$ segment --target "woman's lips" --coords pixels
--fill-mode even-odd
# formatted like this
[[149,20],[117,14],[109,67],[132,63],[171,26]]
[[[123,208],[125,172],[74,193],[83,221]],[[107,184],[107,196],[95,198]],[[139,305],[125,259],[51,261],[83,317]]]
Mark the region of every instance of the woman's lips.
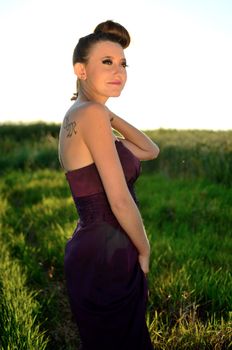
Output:
[[121,81],[111,81],[113,82],[108,82],[108,84],[117,85],[121,85],[122,84]]

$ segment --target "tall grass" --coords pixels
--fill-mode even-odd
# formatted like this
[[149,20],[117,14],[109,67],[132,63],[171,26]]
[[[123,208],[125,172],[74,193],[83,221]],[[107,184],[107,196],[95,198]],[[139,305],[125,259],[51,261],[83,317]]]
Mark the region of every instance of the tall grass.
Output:
[[[160,155],[155,162],[145,162],[143,165],[143,172],[162,172],[164,175],[172,177],[193,178],[203,177],[211,181],[228,186],[232,184],[231,176],[232,168],[232,131],[224,131],[188,130],[172,130],[159,129],[146,132],[160,147]],[[16,125],[12,124],[0,124],[0,147],[1,151],[0,164],[0,174],[8,172],[14,169],[33,170],[44,168],[59,169],[60,167],[57,156],[57,150],[59,130],[60,126],[56,124],[50,124],[38,123],[29,125],[23,124]]]
[[160,155],[156,162],[148,162],[144,164],[144,170],[156,171],[159,170],[165,175],[173,177],[180,176],[184,178],[195,178],[202,177],[214,182],[221,184],[230,185],[232,180],[231,176],[232,166],[232,130],[228,131],[189,130],[172,130],[158,129],[160,130],[148,131],[147,133],[152,139],[156,140],[161,150]]
[[[229,347],[231,340],[231,307],[232,285],[230,267],[232,263],[231,252],[231,233],[228,229],[231,225],[231,189],[205,181],[175,180],[165,178],[161,175],[149,175],[144,174],[137,183],[137,192],[140,202],[142,213],[152,245],[151,268],[149,279],[150,294],[148,309],[148,323],[152,339],[157,349],[177,349],[212,348],[225,349]],[[76,349],[78,345],[77,332],[70,313],[63,274],[63,257],[65,241],[71,236],[76,224],[76,213],[62,173],[50,170],[39,170],[41,171],[23,173],[15,172],[2,178],[2,190],[6,203],[6,209],[2,219],[4,237],[3,242],[8,244],[9,257],[18,261],[19,265],[25,269],[27,276],[26,283],[28,290],[37,290],[40,294],[32,296],[40,306],[37,316],[37,324],[41,323],[49,339],[46,349]],[[187,343],[192,345],[188,348]],[[213,216],[215,221],[211,222]]]
[[[46,349],[48,342],[45,331],[42,331],[38,320],[41,311],[41,307],[39,303],[36,299],[36,292],[28,288],[27,283],[27,276],[26,272],[21,265],[19,261],[11,256],[8,245],[3,240],[4,229],[1,226],[0,246],[1,244],[0,265],[0,327],[1,331],[0,336],[0,346],[1,350],[11,350],[16,349],[29,350],[42,350]],[[1,204],[1,215],[4,215],[5,203],[4,200]]]
[[160,175],[153,176],[144,174],[139,180],[137,185],[142,213],[152,245],[151,268],[149,282],[150,286],[149,319],[150,329],[156,349],[226,349],[232,346],[232,280],[231,275],[232,257],[231,253],[232,249],[232,190],[220,185],[216,185],[204,180],[169,179]]
[[23,273],[22,268],[19,263],[11,258],[5,246],[1,243],[0,273],[1,271],[1,303],[0,323],[1,325],[1,350],[5,349],[40,350],[46,349],[48,342],[45,332],[41,330],[38,320],[41,308],[41,307],[36,299],[36,294],[29,290],[26,283],[27,282],[26,275]]
[[[147,316],[147,322],[155,349],[184,349],[229,349],[232,345],[232,280],[231,276],[232,252],[232,191],[227,182],[207,177],[205,171],[196,175],[176,171],[172,173],[165,167],[158,170],[143,162],[144,172],[138,181],[136,188],[142,214],[152,246],[149,280],[150,291]],[[79,347],[78,333],[70,312],[63,271],[64,246],[76,226],[77,217],[68,186],[61,171],[57,170],[53,163],[48,163],[45,152],[41,165],[32,157],[31,163],[23,163],[19,169],[6,167],[0,177],[1,250],[0,261],[0,278],[1,306],[0,325],[2,330],[1,350],[7,349],[64,349],[73,350]],[[44,149],[45,140],[54,137],[50,151],[55,153],[56,135],[51,136],[49,127],[35,140],[36,131],[27,134],[28,140],[23,142],[23,127],[12,142],[5,133],[5,139],[12,147],[9,151],[8,156],[15,154],[15,159],[20,144],[30,146],[38,153]],[[168,135],[177,138],[177,132],[171,131],[163,137],[164,130],[159,130],[155,137],[160,134],[168,145]],[[198,141],[204,134],[195,132],[195,137]],[[177,154],[172,155],[170,162],[179,155],[176,147]],[[179,141],[185,147],[181,134]],[[2,154],[0,159],[7,158],[7,154]],[[193,136],[192,131],[189,136],[189,142]],[[210,140],[206,147],[211,148]],[[34,135],[31,141],[28,135]],[[219,134],[219,143],[223,140]]]
[[[61,174],[54,171],[45,170],[41,171],[24,173],[15,171],[5,176],[1,183],[1,194],[5,201],[5,209],[2,215],[2,245],[7,245],[9,261],[16,261],[20,268],[24,270],[24,278],[28,291],[32,291],[30,298],[33,303],[38,306],[35,323],[39,328],[41,336],[46,332],[46,349],[76,349],[79,343],[76,326],[73,321],[66,292],[63,271],[63,258],[65,242],[75,226],[76,219],[68,189]],[[18,330],[18,335],[21,342],[15,342],[15,349],[23,349],[25,341]],[[29,298],[23,311],[26,319],[31,309]],[[7,344],[12,330],[8,332],[4,331]],[[21,297],[15,294],[15,300],[19,299],[18,306],[20,312]],[[21,329],[18,320],[14,322],[15,329]],[[63,217],[67,217],[67,225],[62,225]],[[12,273],[12,285],[18,282]],[[5,269],[4,263],[0,259],[0,266]],[[31,349],[29,341],[25,349]],[[2,305],[5,311],[8,302]],[[8,319],[12,320],[11,313]],[[18,274],[22,277],[22,271]]]

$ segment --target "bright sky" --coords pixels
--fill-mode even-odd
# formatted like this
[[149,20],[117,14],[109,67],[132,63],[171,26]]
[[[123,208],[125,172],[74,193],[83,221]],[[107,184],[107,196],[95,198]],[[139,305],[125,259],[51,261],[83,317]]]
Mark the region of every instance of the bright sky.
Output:
[[103,0],[62,0],[0,0],[0,40],[1,46],[0,63],[0,122],[8,121],[15,122],[21,121],[28,122],[40,120],[48,122],[61,122],[66,111],[71,104],[70,98],[75,90],[75,78],[72,67],[72,52],[79,38],[92,32],[96,25],[104,20],[111,19],[123,24],[131,34],[132,42],[129,48],[125,50],[128,63],[128,81],[120,97],[110,99],[107,105],[115,112],[139,128],[144,129],[169,128],[184,129],[188,128],[207,129],[232,129],[232,0],[119,0],[115,1]]

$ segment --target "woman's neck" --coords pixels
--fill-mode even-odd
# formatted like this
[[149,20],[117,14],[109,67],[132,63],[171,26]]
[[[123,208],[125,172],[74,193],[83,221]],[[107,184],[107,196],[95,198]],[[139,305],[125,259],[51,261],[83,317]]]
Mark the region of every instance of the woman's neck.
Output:
[[91,94],[86,91],[80,90],[78,94],[77,102],[83,102],[90,101],[97,102],[101,104],[105,104],[108,99],[107,97],[100,96],[94,95],[96,94]]

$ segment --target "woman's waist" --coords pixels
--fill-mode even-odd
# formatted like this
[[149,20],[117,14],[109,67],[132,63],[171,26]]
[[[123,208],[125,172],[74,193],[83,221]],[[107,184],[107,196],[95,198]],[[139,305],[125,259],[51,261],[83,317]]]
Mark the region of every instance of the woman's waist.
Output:
[[[119,225],[117,220],[112,210],[111,209],[110,204],[106,195],[105,192],[101,192],[88,196],[79,197],[75,197],[74,200],[79,217],[81,223],[83,224],[102,221],[106,221],[115,224]],[[135,195],[133,191],[130,191],[132,196],[138,205]]]
[[74,198],[75,203],[76,207],[79,217],[79,219],[81,226],[89,223],[96,222],[106,221],[114,224],[118,224],[118,222],[111,209],[110,205],[106,196],[105,193],[100,193],[93,195],[84,197]]

